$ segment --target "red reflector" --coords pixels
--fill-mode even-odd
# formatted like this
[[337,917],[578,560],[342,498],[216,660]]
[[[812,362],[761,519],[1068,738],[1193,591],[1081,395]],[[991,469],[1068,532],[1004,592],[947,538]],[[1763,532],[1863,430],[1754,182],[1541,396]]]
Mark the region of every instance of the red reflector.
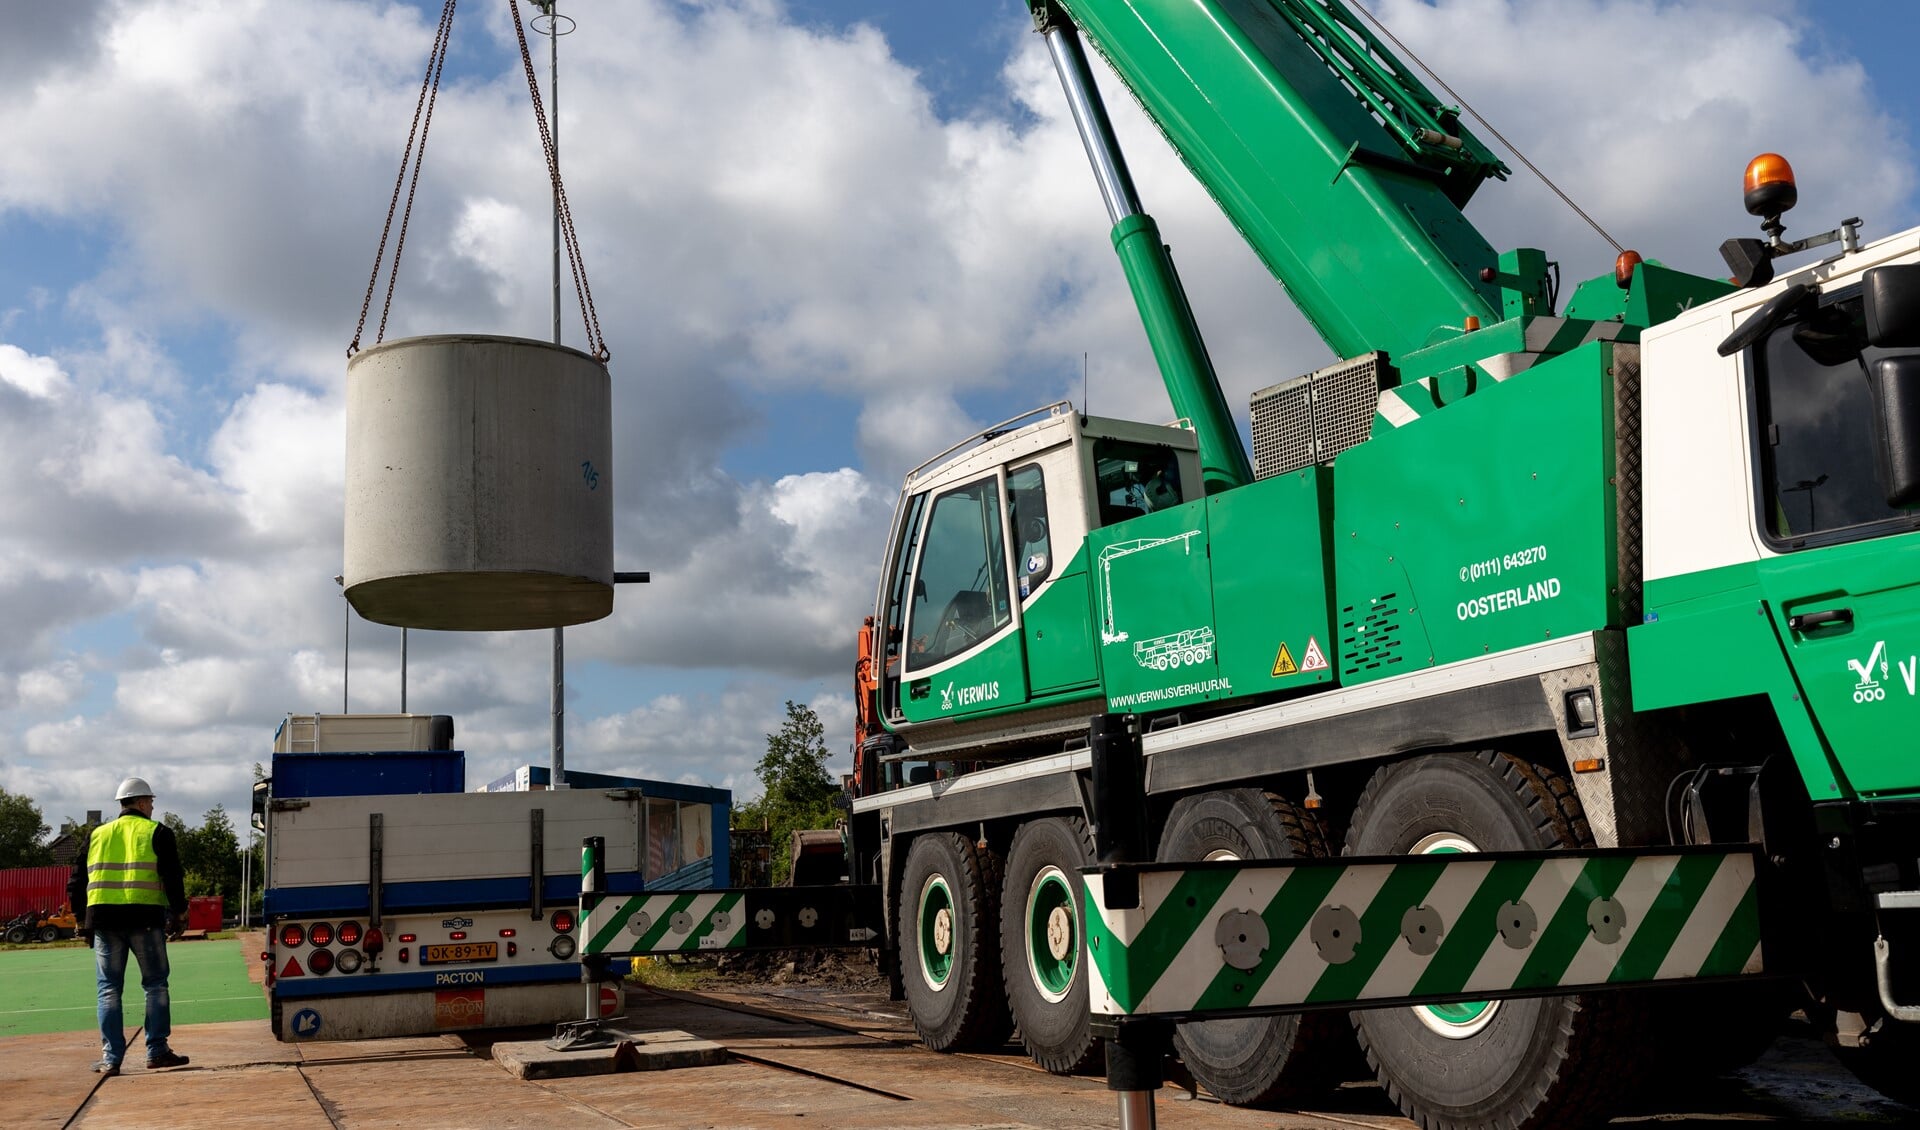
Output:
[[507,944],[507,956],[512,957],[517,955],[517,942],[509,941]]
[[309,956],[309,969],[312,974],[323,975],[331,971],[334,966],[334,958],[331,950],[316,950]]
[[304,971],[296,958],[290,957],[278,975],[282,978],[295,977],[304,975]]
[[402,947],[398,952],[398,958],[400,962],[405,963],[409,962],[409,958],[410,953],[409,949]]
[[554,912],[551,921],[551,925],[554,931],[564,934],[571,932],[574,926],[574,911],[563,909]]
[[312,924],[308,929],[308,941],[315,946],[325,946],[330,945],[333,939],[333,928],[329,923],[321,922]]
[[279,936],[280,945],[287,948],[294,948],[303,944],[305,939],[305,930],[298,924],[290,923],[282,927]]
[[449,935],[450,940],[458,941],[467,939],[467,931],[452,931]]
[[361,927],[357,922],[347,921],[340,924],[338,928],[338,939],[341,945],[354,946],[359,943],[361,936]]
[[510,928],[499,930],[499,936],[503,938],[511,938],[516,936],[517,930]]
[[404,933],[398,936],[398,941],[402,943],[411,943],[416,941],[416,935],[411,933]]

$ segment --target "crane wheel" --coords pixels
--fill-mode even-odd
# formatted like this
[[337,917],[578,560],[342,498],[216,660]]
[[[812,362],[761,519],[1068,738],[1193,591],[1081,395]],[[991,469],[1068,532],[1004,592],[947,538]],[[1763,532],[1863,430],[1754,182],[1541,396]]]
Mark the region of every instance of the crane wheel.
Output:
[[[1424,1130],[1575,1128],[1604,1121],[1635,1083],[1634,1021],[1641,1013],[1639,998],[1617,992],[1432,1006],[1390,1007],[1353,1012],[1351,1018],[1362,1048],[1388,1095]],[[1593,841],[1567,781],[1552,771],[1499,752],[1428,754],[1380,769],[1364,789],[1354,812],[1345,851],[1349,855],[1379,856],[1456,851],[1507,851],[1589,847]]]
[[1008,853],[1000,907],[1000,952],[1009,1008],[1030,1059],[1052,1073],[1069,1074],[1091,1070],[1102,1058],[1102,1044],[1093,1036],[1088,999],[1088,976],[1084,967],[1084,882],[1078,870],[1094,860],[1085,822],[1075,816],[1032,820],[1017,831]]
[[[1224,1103],[1253,1106],[1294,1106],[1332,1092],[1340,1083],[1359,1074],[1352,1035],[1337,1013],[1309,1013],[1270,1017],[1185,1022],[1175,1027],[1174,1046],[1196,1081]],[[1282,797],[1257,789],[1241,788],[1190,795],[1177,802],[1171,810],[1156,858],[1161,862],[1320,857],[1328,853],[1317,818]]]
[[917,1033],[927,1046],[935,1051],[999,1050],[1010,1038],[1012,1026],[1000,980],[997,921],[1000,863],[998,856],[956,833],[931,833],[917,838],[909,849],[903,873],[897,923],[906,996]]

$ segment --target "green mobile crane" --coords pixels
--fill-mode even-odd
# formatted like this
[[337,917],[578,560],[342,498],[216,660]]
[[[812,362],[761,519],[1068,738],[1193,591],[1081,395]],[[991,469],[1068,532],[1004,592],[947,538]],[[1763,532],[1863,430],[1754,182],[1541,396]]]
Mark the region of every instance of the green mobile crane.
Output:
[[[1746,203],[1765,236],[1725,242],[1732,282],[1672,271],[1631,253],[1560,300],[1557,265],[1539,250],[1493,251],[1460,212],[1479,187],[1508,170],[1339,0],[1030,0],[1088,152],[1118,252],[1180,423],[1163,427],[1086,416],[1063,402],[982,431],[906,476],[860,653],[852,873],[884,891],[896,984],[930,1047],[994,1046],[1016,1028],[1033,1059],[1056,1072],[1085,1069],[1100,1055],[1090,1011],[1179,1018],[1175,1047],[1200,1083],[1229,1103],[1298,1101],[1337,1079],[1354,1041],[1406,1114],[1428,1127],[1572,1125],[1602,1115],[1649,1059],[1704,1067],[1739,1054],[1798,1000],[1865,1080],[1911,1101],[1920,1032],[1920,781],[1920,689],[1920,232],[1860,244],[1857,219],[1812,240],[1784,239],[1792,171],[1772,154],[1749,166]],[[1158,229],[1142,208],[1091,78],[1083,31],[1341,361],[1254,394],[1248,459]],[[1200,860],[1163,903],[1130,893],[1156,920],[1113,918],[1090,892],[1089,718],[1131,714],[1143,732],[1146,846],[1163,865]],[[1267,889],[1230,860],[1295,861]],[[1832,244],[1839,253],[1787,270],[1785,257]]]

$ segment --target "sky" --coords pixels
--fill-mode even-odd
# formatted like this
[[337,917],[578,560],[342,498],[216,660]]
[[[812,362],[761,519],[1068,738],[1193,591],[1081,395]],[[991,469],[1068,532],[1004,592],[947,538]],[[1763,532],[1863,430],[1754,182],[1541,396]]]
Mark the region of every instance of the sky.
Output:
[[[1062,398],[1109,415],[1164,422],[1171,414],[1107,238],[1107,221],[1045,53],[1013,0],[562,0],[578,27],[560,41],[561,161],[598,311],[612,355],[616,568],[651,571],[652,584],[620,587],[612,617],[567,630],[567,767],[760,791],[753,768],[793,699],[822,717],[835,771],[847,768],[855,630],[871,605],[888,516],[904,470],[983,426]],[[34,797],[52,825],[105,807],[123,775],[147,776],[166,811],[244,810],[252,772],[285,714],[400,709],[400,630],[352,617],[333,578],[342,571],[345,359],[440,6],[379,0],[4,0],[0,98],[0,788]],[[1676,267],[1720,275],[1719,242],[1758,231],[1738,195],[1747,158],[1774,149],[1794,161],[1802,191],[1790,238],[1860,215],[1870,239],[1917,223],[1913,103],[1898,94],[1920,11],[1894,0],[1365,0],[1399,38],[1623,243]],[[433,332],[550,336],[549,194],[508,4],[460,5],[386,338]],[[1175,253],[1228,398],[1244,425],[1248,394],[1333,359],[1102,65],[1097,68],[1144,201]],[[406,683],[410,711],[453,715],[470,787],[548,757],[550,632],[410,634]],[[1613,250],[1529,176],[1487,185],[1466,212],[1495,247],[1542,246],[1574,281],[1610,270]],[[570,295],[562,332],[584,342]]]

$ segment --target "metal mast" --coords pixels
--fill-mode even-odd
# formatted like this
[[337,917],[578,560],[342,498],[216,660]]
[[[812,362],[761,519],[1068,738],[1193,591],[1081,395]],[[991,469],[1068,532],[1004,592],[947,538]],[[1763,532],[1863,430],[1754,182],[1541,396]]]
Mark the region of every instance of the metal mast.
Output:
[[[556,626],[552,631],[550,717],[551,723],[549,789],[565,789],[564,696],[564,629]],[[557,80],[557,44],[560,36],[571,32],[575,25],[573,20],[556,12],[557,0],[534,0],[543,14],[530,22],[534,30],[550,38],[549,117],[555,164],[557,168],[560,141]],[[551,320],[552,342],[557,345],[562,344],[561,205],[557,182],[552,201],[552,259]]]

